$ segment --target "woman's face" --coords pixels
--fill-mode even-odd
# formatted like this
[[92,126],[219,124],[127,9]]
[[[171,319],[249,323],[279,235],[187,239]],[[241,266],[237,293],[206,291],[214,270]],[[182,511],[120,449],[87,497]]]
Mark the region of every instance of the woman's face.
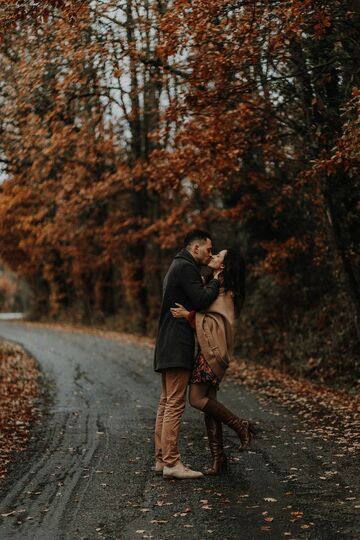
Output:
[[216,271],[217,270],[222,269],[223,267],[224,258],[227,252],[227,250],[222,250],[217,254],[212,256],[212,258],[209,264],[208,263],[208,267]]

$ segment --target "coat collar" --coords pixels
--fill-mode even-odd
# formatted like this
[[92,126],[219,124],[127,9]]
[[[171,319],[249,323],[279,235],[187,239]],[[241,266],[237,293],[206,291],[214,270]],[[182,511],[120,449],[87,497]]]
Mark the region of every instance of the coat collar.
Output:
[[177,259],[181,258],[186,260],[194,264],[198,267],[200,266],[195,260],[194,258],[188,250],[184,248],[180,252],[179,251],[175,257],[175,259]]

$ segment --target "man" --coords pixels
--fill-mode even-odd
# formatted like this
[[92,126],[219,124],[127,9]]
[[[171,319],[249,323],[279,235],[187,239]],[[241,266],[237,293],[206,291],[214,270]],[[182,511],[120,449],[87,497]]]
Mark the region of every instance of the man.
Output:
[[165,277],[163,287],[163,296],[160,315],[154,362],[154,370],[162,373],[162,391],[156,418],[155,437],[156,473],[168,478],[197,478],[203,476],[201,472],[193,471],[182,464],[177,446],[182,415],[185,407],[186,392],[194,362],[195,337],[193,330],[185,319],[174,318],[169,309],[179,302],[189,311],[206,309],[217,297],[220,285],[218,279],[212,279],[205,287],[200,274],[200,266],[209,264],[212,256],[212,241],[209,233],[199,230],[193,230],[186,235],[184,242],[184,248],[175,257]]

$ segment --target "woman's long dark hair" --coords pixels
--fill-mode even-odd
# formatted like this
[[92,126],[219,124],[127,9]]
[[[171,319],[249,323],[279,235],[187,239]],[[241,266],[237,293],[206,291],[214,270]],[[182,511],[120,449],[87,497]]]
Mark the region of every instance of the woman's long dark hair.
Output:
[[233,248],[228,248],[223,262],[224,266],[223,275],[223,284],[225,291],[231,290],[234,296],[235,316],[238,317],[245,300],[245,282],[246,274],[245,261],[240,251]]

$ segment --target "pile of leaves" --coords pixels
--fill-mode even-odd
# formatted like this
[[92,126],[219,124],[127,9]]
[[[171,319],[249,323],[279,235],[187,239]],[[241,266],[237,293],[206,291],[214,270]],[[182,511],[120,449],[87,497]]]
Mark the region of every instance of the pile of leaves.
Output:
[[27,355],[20,346],[1,340],[0,345],[0,481],[5,477],[9,463],[14,453],[24,450],[30,434],[30,428],[38,413],[34,403],[39,391],[39,371],[34,359]]
[[273,400],[298,415],[311,426],[311,434],[320,436],[323,440],[332,441],[339,445],[342,452],[349,455],[357,455],[360,450],[360,401],[359,392],[354,395],[322,385],[313,383],[303,378],[295,378],[279,370],[250,363],[240,359],[236,359],[231,363],[228,374],[231,379],[255,391],[260,399]]

